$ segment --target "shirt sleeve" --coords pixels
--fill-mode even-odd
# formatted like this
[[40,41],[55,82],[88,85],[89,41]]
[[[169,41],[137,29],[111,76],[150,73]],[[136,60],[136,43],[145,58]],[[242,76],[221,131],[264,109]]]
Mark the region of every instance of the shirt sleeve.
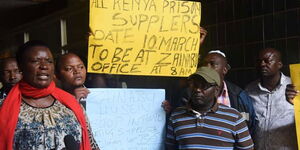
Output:
[[245,119],[240,115],[236,122],[235,129],[235,141],[236,141],[235,145],[235,149],[244,150],[252,150],[254,149],[254,145],[247,126],[245,122]]
[[170,117],[168,121],[167,127],[166,138],[165,142],[166,148],[166,150],[175,150],[177,146],[176,138],[175,137],[173,125],[172,121],[172,117]]

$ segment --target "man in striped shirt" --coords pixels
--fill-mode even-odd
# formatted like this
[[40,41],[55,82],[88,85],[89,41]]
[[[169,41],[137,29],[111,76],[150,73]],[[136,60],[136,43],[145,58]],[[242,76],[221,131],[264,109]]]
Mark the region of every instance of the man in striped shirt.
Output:
[[197,70],[198,71],[189,77],[190,80],[189,85],[192,91],[192,95],[188,102],[187,106],[177,108],[171,115],[167,128],[166,147],[167,150],[184,149],[191,149],[195,150],[206,149],[222,150],[243,149],[253,149],[253,142],[249,133],[248,128],[243,117],[238,111],[233,108],[230,108],[222,104],[217,104],[216,99],[219,93],[220,77],[216,71],[208,67],[202,67]]

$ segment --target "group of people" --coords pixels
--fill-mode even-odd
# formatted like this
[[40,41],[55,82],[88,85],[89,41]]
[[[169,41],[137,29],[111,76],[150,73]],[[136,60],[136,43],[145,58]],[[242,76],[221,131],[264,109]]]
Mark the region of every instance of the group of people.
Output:
[[[86,69],[80,58],[76,55],[71,53],[61,56],[57,61],[58,66],[54,68],[54,58],[48,46],[44,43],[40,41],[29,41],[20,47],[16,54],[16,58],[7,58],[2,61],[1,72],[1,80],[4,86],[1,90],[0,111],[0,149],[7,150],[14,149],[18,150],[39,149],[70,149],[95,150],[100,149],[95,141],[86,115],[83,107],[79,104],[79,100],[86,97],[88,93],[87,89],[82,86],[85,81]],[[62,85],[59,89],[54,81],[56,79],[60,80]]]
[[267,48],[261,50],[258,55],[257,62],[257,68],[259,75],[258,79],[248,84],[244,90],[232,83],[225,80],[225,76],[230,68],[225,54],[219,50],[211,50],[204,58],[202,64],[195,73],[189,76],[188,84],[188,88],[184,90],[181,99],[182,107],[175,108],[170,115],[167,129],[166,144],[167,150],[184,149],[235,149],[282,150],[298,150],[294,115],[293,98],[299,93],[291,83],[291,79],[281,72],[282,64],[280,51],[273,48]]
[[[285,149],[292,150],[297,149],[297,145],[293,103],[292,99],[298,94],[290,79],[281,72],[282,64],[280,52],[273,48],[267,48],[260,51],[257,60],[257,68],[259,72],[260,78],[250,83],[244,90],[224,78],[230,69],[226,55],[220,50],[209,51],[198,70],[188,77],[187,88],[183,90],[181,97],[179,98],[181,106],[169,106],[168,102],[164,101],[164,107],[170,114],[167,125],[167,131],[165,143],[168,150],[183,149],[257,149],[261,150],[278,149]],[[87,116],[83,107],[79,102],[86,98],[89,92],[85,87],[86,71],[85,65],[77,55],[72,53],[65,54],[57,58],[55,64],[53,56],[48,46],[40,41],[29,41],[21,46],[16,53],[16,58],[6,58],[1,62],[0,75],[3,86],[0,91],[0,149],[16,149],[20,150],[37,149],[74,149],[95,150],[99,149],[93,137]],[[201,44],[207,34],[205,30],[201,29],[202,35]],[[59,82],[59,88],[55,84]]]

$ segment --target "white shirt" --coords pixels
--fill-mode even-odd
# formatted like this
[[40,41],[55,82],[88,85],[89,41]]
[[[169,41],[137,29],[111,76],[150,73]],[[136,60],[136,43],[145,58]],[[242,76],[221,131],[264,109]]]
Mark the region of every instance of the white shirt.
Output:
[[253,99],[253,104],[256,114],[256,118],[258,121],[258,125],[253,138],[255,145],[255,149],[262,150],[297,150],[297,142],[295,125],[294,114],[294,107],[286,100],[285,93],[286,85],[291,83],[290,78],[281,73],[280,83],[272,92],[262,86],[259,79],[249,84],[246,88],[246,90],[251,98]]

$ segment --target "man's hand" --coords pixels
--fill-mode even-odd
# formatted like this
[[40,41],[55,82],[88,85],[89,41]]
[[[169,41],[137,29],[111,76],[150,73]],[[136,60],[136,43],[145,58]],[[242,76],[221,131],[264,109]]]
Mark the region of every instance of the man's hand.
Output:
[[83,99],[87,97],[87,96],[90,92],[87,88],[83,87],[79,87],[81,88],[76,88],[74,91],[75,97],[79,102],[81,98],[82,99],[83,97]]
[[294,100],[293,99],[298,95],[299,91],[296,90],[294,85],[292,84],[288,84],[286,87],[286,93],[285,91],[287,101],[291,103],[292,104],[294,104]]
[[162,103],[162,105],[161,105],[164,109],[166,113],[170,113],[172,108],[171,104],[166,100],[165,99]]
[[203,29],[205,28],[200,27],[200,45],[202,45],[205,39],[208,32],[206,31],[208,30]]

